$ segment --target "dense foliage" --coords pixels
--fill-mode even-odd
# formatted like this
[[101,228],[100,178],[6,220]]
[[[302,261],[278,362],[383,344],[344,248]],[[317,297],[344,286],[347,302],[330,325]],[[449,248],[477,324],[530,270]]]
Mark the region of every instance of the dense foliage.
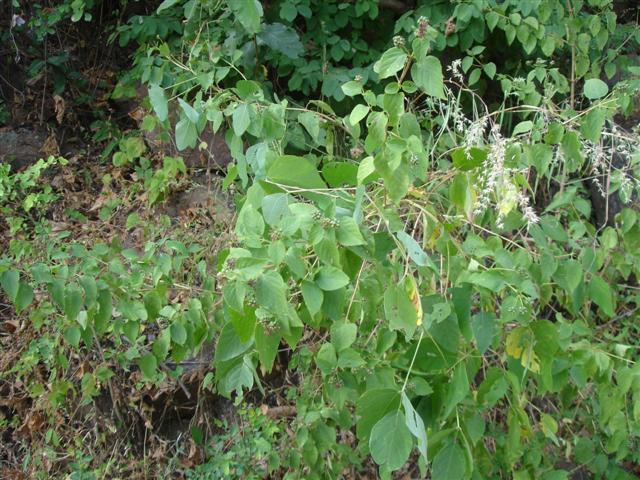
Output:
[[[133,15],[110,29],[111,41],[132,51],[133,67],[121,75],[111,97],[118,100],[135,94],[137,82],[147,85],[149,114],[141,129],[169,132],[179,151],[199,146],[205,128],[223,134],[233,158],[221,186],[233,194],[237,213],[229,239],[214,252],[197,243],[153,230],[142,252],[113,242],[79,243],[47,226],[45,206],[56,199],[50,186],[38,187],[40,171],[62,161],[54,158],[17,173],[0,168],[0,206],[14,236],[0,262],[0,284],[17,312],[41,333],[1,377],[20,381],[46,417],[96,400],[122,372],[133,372],[135,388],[142,392],[180,376],[183,362],[215,342],[215,352],[202,386],[226,397],[242,397],[256,389],[268,398],[265,378],[287,376],[285,398],[297,413],[285,429],[252,419],[256,444],[239,443],[238,452],[249,463],[254,451],[269,459],[248,473],[241,462],[217,455],[192,471],[189,478],[274,474],[286,478],[350,478],[375,466],[383,479],[398,471],[435,479],[477,478],[564,479],[577,472],[601,478],[631,478],[640,461],[640,381],[637,279],[640,269],[640,221],[636,207],[640,154],[637,131],[640,29],[617,17],[613,0],[449,1],[402,2],[293,0],[228,2],[165,0],[147,15]],[[118,169],[135,171],[150,204],[160,203],[187,169],[181,159],[170,157],[154,172],[141,134],[119,132],[106,152]],[[24,27],[43,37],[65,20],[92,22],[100,1],[74,0],[40,12]],[[115,423],[124,428],[126,401],[113,399]],[[39,470],[47,453],[25,458],[25,468]],[[51,428],[47,442],[49,449],[60,449],[60,433]],[[141,220],[130,214],[126,228],[136,228]],[[88,461],[82,471],[100,468]]]

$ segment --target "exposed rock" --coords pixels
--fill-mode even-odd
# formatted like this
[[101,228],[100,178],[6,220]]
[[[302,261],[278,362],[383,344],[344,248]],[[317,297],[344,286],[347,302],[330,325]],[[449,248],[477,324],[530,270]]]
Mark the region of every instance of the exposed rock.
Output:
[[48,136],[46,132],[24,128],[17,128],[5,127],[0,129],[0,163],[9,163],[14,171],[21,170],[31,165],[41,158],[47,157],[46,153],[43,149],[47,140]]

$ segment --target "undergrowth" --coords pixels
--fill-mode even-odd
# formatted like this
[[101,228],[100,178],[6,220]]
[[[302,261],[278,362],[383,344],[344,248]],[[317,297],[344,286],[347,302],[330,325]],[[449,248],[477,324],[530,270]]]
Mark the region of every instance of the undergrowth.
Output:
[[[72,1],[42,11],[20,27],[45,37],[65,22],[93,22],[99,8],[116,3],[121,21],[108,27],[111,45],[135,49],[130,70],[120,73],[109,100],[122,102],[146,85],[144,131],[121,131],[102,119],[93,124],[103,162],[67,162],[52,157],[18,172],[0,168],[0,199],[7,246],[0,260],[3,314],[0,389],[1,462],[6,476],[91,478],[125,476],[208,478],[493,478],[635,478],[640,464],[640,375],[637,320],[640,223],[637,208],[639,150],[637,123],[640,32],[635,21],[622,21],[612,0],[504,2],[489,0],[424,2],[320,2],[309,0],[225,2],[168,0],[126,17],[128,2]],[[221,179],[209,170],[198,177],[216,200],[163,212],[187,190],[196,173],[179,155],[204,150],[212,132],[223,137],[232,158]],[[178,156],[152,148],[147,131],[163,129]]]

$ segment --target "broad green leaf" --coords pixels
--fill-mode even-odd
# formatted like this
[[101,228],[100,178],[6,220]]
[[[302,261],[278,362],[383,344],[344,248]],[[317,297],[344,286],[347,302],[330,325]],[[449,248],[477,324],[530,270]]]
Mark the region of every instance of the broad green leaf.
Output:
[[228,3],[236,18],[249,34],[257,34],[260,30],[260,25],[263,14],[263,9],[261,3],[257,0],[236,0]]
[[291,155],[284,155],[277,158],[270,168],[267,174],[267,178],[271,181],[280,184],[297,187],[305,189],[321,189],[326,188],[326,185],[320,176],[315,165],[305,158]]
[[152,346],[152,351],[156,358],[162,361],[167,357],[170,349],[171,343],[171,335],[169,329],[164,328],[157,337]]
[[158,85],[152,85],[148,91],[151,105],[154,110],[160,121],[164,122],[168,117],[168,107],[167,100],[164,89]]
[[182,99],[178,97],[178,102],[182,110],[191,123],[197,124],[200,119],[200,114],[189,104]]
[[178,121],[175,127],[175,132],[176,148],[181,151],[187,148],[194,148],[198,138],[196,125],[193,123],[185,116]]
[[314,283],[306,280],[301,283],[301,290],[305,304],[309,312],[312,316],[318,313],[321,309],[324,297],[323,291]]
[[170,332],[171,340],[175,343],[182,346],[184,345],[187,339],[187,332],[183,324],[179,321],[174,321],[170,327]]
[[372,457],[377,464],[386,466],[391,471],[396,470],[403,466],[410,454],[413,442],[412,441],[411,433],[406,424],[406,420],[400,411],[396,410],[389,413],[375,424],[371,432],[369,443],[369,447]]
[[254,373],[254,368],[248,355],[246,355],[231,362],[221,372],[219,369],[220,379],[218,383],[218,389],[220,393],[229,397],[234,390],[240,395],[243,387],[249,389],[253,387]]
[[143,298],[143,302],[147,311],[147,315],[149,320],[155,320],[163,306],[163,301],[159,293],[155,290],[154,290],[147,293]]
[[237,105],[233,112],[232,117],[232,126],[235,134],[239,137],[243,135],[249,126],[251,122],[251,118],[250,107],[248,103],[242,103]]
[[482,312],[473,316],[471,324],[476,343],[480,354],[484,354],[494,339],[496,332],[496,319],[494,313]]
[[468,170],[472,170],[482,165],[487,158],[488,151],[485,148],[471,147],[468,152],[466,148],[457,148],[451,152],[451,160],[453,160],[453,166],[460,170],[466,171]]
[[162,12],[163,10],[167,9],[180,2],[182,0],[164,0],[158,7],[156,11],[158,13]]
[[316,283],[323,291],[330,291],[337,290],[349,284],[349,277],[341,270],[336,267],[330,266],[325,266],[320,268],[316,276]]
[[395,234],[407,251],[408,256],[419,266],[429,268],[437,274],[438,270],[432,260],[417,242],[409,235],[405,231],[400,231]]
[[553,278],[560,287],[564,289],[567,293],[572,294],[581,282],[583,275],[582,265],[577,260],[570,259],[560,263],[556,271],[553,276]]
[[337,358],[335,348],[332,343],[325,343],[319,350],[316,356],[316,363],[321,372],[326,375],[332,372],[337,365]]
[[330,187],[335,188],[339,188],[347,186],[357,186],[358,165],[350,162],[328,162],[323,164],[322,175]]
[[157,368],[158,366],[156,357],[151,353],[147,353],[141,357],[138,361],[138,365],[144,376],[148,379],[154,378],[157,372]]
[[444,402],[444,411],[443,418],[447,418],[454,409],[456,405],[460,403],[467,395],[470,387],[465,362],[461,362],[456,367],[450,382],[448,386],[446,398]]
[[407,59],[407,55],[401,48],[393,47],[384,52],[380,59],[374,64],[373,69],[378,75],[381,80],[395,74],[403,68]]
[[347,82],[343,84],[341,88],[343,92],[346,96],[352,97],[356,95],[361,94],[363,90],[362,83],[354,80]]
[[447,99],[444,90],[444,86],[441,62],[435,56],[427,56],[427,57],[419,59],[414,64],[411,70],[412,78],[416,85],[428,95],[443,99]]
[[418,442],[418,449],[422,456],[427,460],[427,442],[426,429],[422,418],[416,411],[410,401],[405,392],[403,391],[401,395],[401,399],[405,414],[405,421],[408,428]]
[[515,136],[525,133],[527,133],[531,131],[534,125],[532,121],[525,121],[518,123],[514,128],[512,135]]
[[0,275],[0,284],[5,292],[8,298],[13,302],[15,301],[18,291],[19,287],[19,282],[20,276],[18,270],[7,270]]
[[65,290],[64,303],[64,312],[68,319],[72,321],[75,321],[83,305],[83,298],[82,291],[79,286],[73,284],[68,286]]
[[336,236],[339,243],[345,246],[353,246],[362,245],[366,243],[355,220],[350,217],[341,217],[339,220],[339,225],[336,231]]
[[235,329],[231,323],[227,323],[223,328],[217,341],[215,353],[215,362],[217,363],[227,361],[239,356],[248,350],[253,343],[253,338],[243,343],[238,336]]
[[319,117],[315,113],[310,111],[299,113],[298,120],[304,127],[311,137],[315,142],[319,142],[320,128],[320,121]]
[[272,50],[279,52],[291,59],[296,59],[304,53],[304,48],[295,30],[280,23],[275,23],[271,24],[264,24],[261,31],[257,36],[258,44],[265,44]]
[[460,479],[464,478],[466,461],[464,453],[460,447],[454,441],[441,449],[435,457],[432,464],[431,477],[434,480],[447,480]]
[[398,391],[390,388],[375,388],[366,391],[356,402],[356,413],[358,417],[357,426],[357,435],[359,439],[366,439],[369,435],[374,425],[388,413],[399,408],[401,399]]
[[357,104],[352,111],[349,116],[349,122],[353,125],[357,124],[369,113],[370,107],[366,105],[361,104]]
[[336,352],[340,352],[351,346],[356,339],[357,333],[357,326],[352,323],[339,322],[341,323],[335,323],[331,328],[331,343],[334,345]]
[[275,358],[276,358],[280,342],[282,336],[279,330],[273,331],[267,331],[263,326],[258,324],[255,330],[255,345],[263,372],[270,372],[272,369]]
[[385,316],[389,323],[389,328],[393,330],[400,330],[404,331],[406,336],[410,337],[414,332],[418,324],[417,312],[408,294],[403,286],[395,285],[389,285],[384,294],[384,306]]
[[81,337],[81,332],[79,327],[75,326],[72,326],[65,329],[63,335],[66,342],[72,346],[78,348]]
[[494,11],[493,10],[488,12],[485,16],[485,19],[488,27],[490,31],[493,31],[496,26],[497,25],[500,18],[500,15]]
[[259,306],[266,308],[273,313],[283,318],[288,310],[286,297],[287,287],[279,272],[273,271],[268,271],[259,277],[255,284],[255,290],[256,300]]
[[608,93],[609,89],[605,82],[597,78],[593,78],[585,81],[584,88],[584,95],[591,100],[594,100],[603,97]]
[[580,131],[583,137],[593,142],[599,142],[606,119],[606,110],[603,108],[594,108],[582,118]]
[[21,312],[32,303],[34,296],[33,290],[31,286],[25,282],[20,281],[19,284],[17,293],[14,302],[16,310],[19,314]]
[[605,314],[610,317],[614,316],[615,312],[615,300],[610,287],[601,277],[593,275],[589,284],[589,295]]

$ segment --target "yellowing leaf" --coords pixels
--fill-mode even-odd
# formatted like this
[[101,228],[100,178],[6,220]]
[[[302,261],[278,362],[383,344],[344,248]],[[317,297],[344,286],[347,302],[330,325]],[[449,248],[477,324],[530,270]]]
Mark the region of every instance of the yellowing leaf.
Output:
[[506,353],[510,356],[516,359],[520,359],[521,365],[525,368],[535,373],[539,373],[540,369],[539,359],[533,349],[531,338],[527,335],[528,331],[523,327],[519,327],[510,332],[506,341]]
[[418,290],[417,283],[414,277],[412,275],[406,277],[405,284],[405,288],[412,306],[416,313],[416,325],[422,325],[423,315],[423,311],[422,307],[421,300]]

